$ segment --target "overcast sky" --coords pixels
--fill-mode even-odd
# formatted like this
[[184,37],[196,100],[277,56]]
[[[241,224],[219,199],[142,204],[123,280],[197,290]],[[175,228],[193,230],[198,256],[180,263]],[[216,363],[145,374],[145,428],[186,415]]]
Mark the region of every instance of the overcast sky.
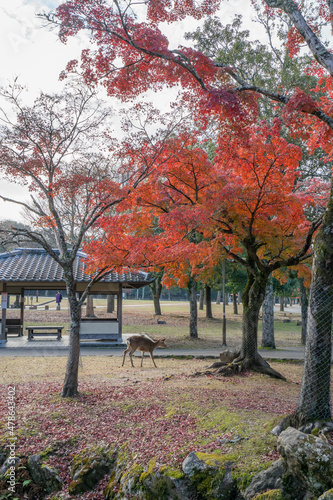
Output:
[[[62,85],[58,79],[59,75],[68,61],[74,58],[78,58],[83,47],[83,37],[70,38],[66,46],[59,42],[55,33],[42,26],[41,20],[35,17],[37,12],[48,12],[56,7],[61,2],[56,0],[0,0],[0,68],[0,86],[8,86],[17,76],[20,83],[28,87],[29,91],[29,101],[33,99],[40,91],[55,92],[60,90]],[[250,0],[225,0],[222,4],[222,13],[221,18],[224,23],[229,22],[235,13],[240,13],[249,21],[253,15],[250,6]],[[174,46],[182,41],[182,33],[196,29],[197,23],[193,18],[184,21],[176,27],[174,25],[167,27]],[[0,194],[10,197],[26,198],[26,191],[16,185],[11,185],[0,180]],[[13,219],[20,220],[20,209],[12,204],[0,202],[0,219]]]

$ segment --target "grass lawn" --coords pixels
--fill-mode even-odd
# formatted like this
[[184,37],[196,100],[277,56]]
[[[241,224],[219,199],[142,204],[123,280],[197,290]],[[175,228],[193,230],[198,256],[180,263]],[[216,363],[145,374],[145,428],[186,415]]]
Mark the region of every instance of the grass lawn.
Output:
[[[209,364],[208,360],[157,358],[157,369],[153,368],[150,360],[146,358],[144,368],[132,368],[128,361],[122,368],[120,356],[82,357],[79,373],[79,398],[65,399],[60,397],[66,364],[66,357],[37,357],[2,358],[0,378],[1,405],[0,410],[0,455],[5,451],[9,443],[6,425],[6,398],[9,385],[15,386],[15,429],[17,457],[42,453],[46,463],[56,468],[63,482],[65,498],[102,499],[107,477],[94,490],[76,497],[67,494],[71,476],[71,463],[76,455],[97,445],[114,447],[126,454],[126,468],[139,464],[146,468],[153,458],[156,469],[167,464],[181,471],[181,462],[192,451],[223,453],[233,465],[241,489],[245,489],[254,475],[279,457],[276,448],[276,438],[269,432],[285,415],[293,411],[297,402],[302,372],[302,364],[283,362],[270,364],[287,378],[285,382],[257,374],[247,373],[231,378],[219,378],[212,376],[195,377],[195,372],[205,370]],[[168,347],[217,347],[221,345],[222,305],[213,305],[214,319],[205,319],[205,311],[199,311],[199,340],[189,340],[189,304],[185,302],[164,302],[162,306],[164,324],[158,324],[151,301],[123,301],[124,333],[145,332],[154,337],[166,337]],[[300,345],[300,327],[295,324],[300,315],[288,311],[276,314],[275,331],[277,346]],[[68,329],[69,315],[64,299],[61,311],[26,309],[25,314],[26,324],[62,324]],[[239,345],[241,337],[241,307],[238,315],[234,315],[230,304],[227,308],[227,346]],[[106,310],[102,303],[95,301],[95,315],[105,318]],[[281,321],[290,316],[292,320],[289,324]],[[13,317],[15,312],[9,310],[9,317]]]
[[[213,315],[214,319],[207,319],[204,311],[198,311],[198,328],[199,340],[189,339],[189,303],[185,301],[181,302],[165,301],[161,302],[162,316],[157,318],[154,314],[153,301],[137,300],[123,300],[123,333],[135,333],[144,332],[153,337],[166,337],[168,348],[205,348],[222,346],[222,305],[212,304]],[[299,308],[287,307],[284,312],[275,311],[275,339],[277,347],[290,346],[300,346],[301,326],[296,325],[300,317]],[[64,326],[64,334],[68,333],[70,322],[67,298],[61,302],[61,310],[57,311],[54,305],[50,304],[51,309],[46,311],[42,308],[25,310],[25,325],[40,324],[60,325]],[[233,307],[230,303],[226,308],[227,330],[227,343],[230,348],[239,345],[241,341],[242,306],[240,305],[238,315],[233,314]],[[115,316],[115,313],[111,315],[106,313],[106,300],[94,299],[95,315],[99,317]],[[8,309],[7,317],[18,317],[18,311]],[[262,323],[259,321],[259,346],[260,344]],[[157,323],[158,319],[167,322],[161,325]],[[39,298],[38,304],[43,304],[43,299]],[[86,314],[85,307],[83,307],[82,316]],[[289,323],[282,322],[291,319]],[[34,300],[33,305],[37,304]]]
[[[157,370],[148,361],[143,368],[121,367],[121,357],[84,357],[80,366],[80,396],[71,400],[59,397],[67,358],[3,358],[1,374],[1,401],[5,401],[9,384],[16,387],[16,412],[15,433],[17,437],[16,454],[25,456],[43,452],[46,462],[58,470],[66,491],[70,481],[70,467],[73,457],[85,449],[99,444],[114,446],[126,452],[128,468],[136,463],[146,466],[154,457],[157,467],[168,465],[180,470],[182,461],[190,451],[213,452],[217,450],[227,455],[236,468],[240,483],[244,489],[255,473],[266,467],[279,456],[276,450],[276,439],[270,432],[280,419],[294,409],[297,402],[302,369],[301,364],[286,363],[272,363],[287,379],[287,383],[260,375],[247,373],[233,378],[193,377],[194,373],[208,366],[207,360],[185,359],[157,359]],[[6,405],[2,405],[0,451],[8,445],[8,434],[6,430]],[[91,493],[82,494],[80,498],[101,499],[106,482],[102,480],[98,488]]]

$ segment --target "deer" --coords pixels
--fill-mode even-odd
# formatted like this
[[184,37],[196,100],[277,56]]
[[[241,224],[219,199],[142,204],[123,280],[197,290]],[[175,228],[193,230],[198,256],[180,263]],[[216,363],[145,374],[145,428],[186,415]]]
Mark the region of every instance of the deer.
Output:
[[148,336],[144,334],[134,335],[127,339],[127,347],[123,354],[123,361],[122,366],[124,366],[125,358],[128,352],[130,357],[132,367],[134,367],[132,356],[136,350],[142,351],[141,364],[141,368],[143,365],[144,352],[148,352],[149,353],[155,367],[156,369],[157,367],[154,360],[153,353],[154,349],[158,347],[166,348],[165,342],[166,338],[155,340],[151,340]]

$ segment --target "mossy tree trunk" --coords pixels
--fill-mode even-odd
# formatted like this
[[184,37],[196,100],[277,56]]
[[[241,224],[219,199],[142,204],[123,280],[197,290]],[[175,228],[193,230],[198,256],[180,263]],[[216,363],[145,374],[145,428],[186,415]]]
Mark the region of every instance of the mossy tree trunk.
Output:
[[314,255],[312,269],[312,280],[309,298],[305,360],[300,396],[295,414],[299,417],[300,423],[312,422],[317,419],[331,419],[331,409],[330,392],[332,341],[331,337],[332,329],[333,295],[333,187],[329,202],[326,209],[322,225],[319,230],[314,242]]
[[276,429],[276,435],[289,426],[299,427],[306,424],[322,420],[331,420],[331,399],[330,395],[332,343],[333,283],[333,188],[332,186],[330,198],[326,208],[322,224],[315,238],[314,245],[314,252],[312,268],[312,280],[310,289],[307,328],[305,358],[301,388],[298,403],[294,413],[285,417]]
[[255,276],[249,271],[247,284],[242,296],[243,308],[242,333],[242,344],[241,355],[244,361],[244,363],[249,369],[256,361],[257,357],[258,335],[258,331],[259,313],[264,299],[267,281],[268,277],[259,273]]
[[231,363],[225,367],[221,367],[217,372],[227,374],[234,372],[238,372],[244,370],[253,370],[270,376],[276,378],[285,379],[282,375],[271,368],[267,362],[258,354],[258,331],[259,315],[260,309],[264,300],[267,282],[270,274],[270,270],[259,271],[254,264],[250,267],[252,261],[248,258],[249,265],[247,272],[248,277],[246,286],[242,296],[243,309],[242,328],[242,342],[240,356]]

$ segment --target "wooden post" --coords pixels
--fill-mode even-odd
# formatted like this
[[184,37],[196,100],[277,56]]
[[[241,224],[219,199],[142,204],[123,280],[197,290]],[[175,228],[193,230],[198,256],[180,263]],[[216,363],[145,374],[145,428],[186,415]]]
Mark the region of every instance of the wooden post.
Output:
[[120,338],[122,338],[122,284],[119,285],[119,290],[117,298],[117,317],[119,325],[119,329],[118,333]]
[[24,305],[25,307],[24,298],[24,288],[21,288],[20,301],[20,323],[22,330],[22,335],[23,337],[24,325]]
[[[0,339],[1,343],[4,343],[6,340],[6,333],[5,335],[6,327],[6,315],[7,297],[6,300],[1,300],[2,315],[1,328],[1,335]],[[3,286],[3,293],[6,293],[7,289],[6,283],[4,283]]]

